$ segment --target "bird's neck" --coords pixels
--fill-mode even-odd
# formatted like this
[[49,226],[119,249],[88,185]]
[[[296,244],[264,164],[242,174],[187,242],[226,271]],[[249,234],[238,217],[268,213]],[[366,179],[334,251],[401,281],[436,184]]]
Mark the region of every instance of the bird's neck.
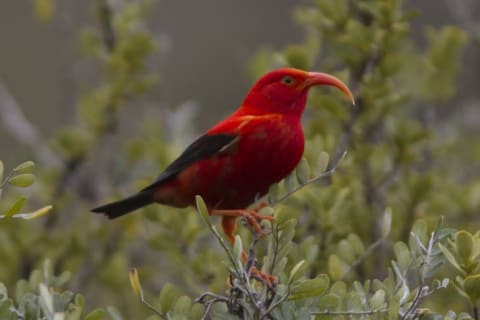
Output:
[[256,96],[251,95],[246,98],[239,109],[236,112],[236,114],[241,115],[262,115],[275,113],[290,117],[296,118],[300,119],[305,109],[307,98],[306,92],[292,101],[278,101],[267,96],[262,95]]

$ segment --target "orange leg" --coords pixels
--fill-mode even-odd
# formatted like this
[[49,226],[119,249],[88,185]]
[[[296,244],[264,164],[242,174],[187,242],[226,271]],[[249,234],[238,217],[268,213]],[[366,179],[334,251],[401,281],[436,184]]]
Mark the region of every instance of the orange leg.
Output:
[[233,245],[235,241],[235,237],[234,234],[237,227],[236,222],[236,217],[224,216],[223,215],[221,222],[224,232],[229,239],[232,245]]
[[[224,217],[233,218],[234,221],[238,217],[243,217],[258,235],[262,235],[262,229],[259,223],[262,220],[266,220],[273,221],[275,217],[268,215],[261,215],[256,212],[260,209],[251,210],[239,209],[232,210],[212,210],[210,214]],[[227,234],[231,240],[230,236],[233,236],[233,233]],[[224,222],[222,221],[222,227]],[[229,221],[228,224],[232,224]],[[265,205],[261,206],[264,207]],[[224,229],[225,231],[225,226]]]
[[[254,213],[250,216],[246,217],[245,215],[241,214],[239,215],[234,212],[242,212],[240,213],[250,212],[246,210],[216,210],[211,213],[222,216],[222,221],[221,221],[224,232],[230,241],[233,246],[235,242],[235,236],[234,234],[237,226],[236,223],[237,216],[241,216],[245,217],[250,225],[251,221],[254,221],[258,227],[258,228],[254,225],[252,226],[255,231],[261,233],[262,229],[258,223],[257,219],[264,219],[273,220],[273,217],[269,216],[265,216]],[[252,269],[252,274],[256,277],[263,280],[271,286],[275,286],[279,280],[275,276],[263,273],[254,266]],[[244,250],[242,253],[242,260],[244,263],[247,261],[248,257]]]

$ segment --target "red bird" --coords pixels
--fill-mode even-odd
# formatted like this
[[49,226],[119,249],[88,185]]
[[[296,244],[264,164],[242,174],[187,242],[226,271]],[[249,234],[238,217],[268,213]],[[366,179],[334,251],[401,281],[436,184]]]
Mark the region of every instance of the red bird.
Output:
[[290,174],[300,161],[304,150],[304,136],[301,124],[301,117],[305,108],[308,90],[315,85],[326,85],[335,86],[348,95],[353,102],[353,95],[346,85],[338,79],[325,73],[309,72],[291,68],[284,68],[269,72],[256,82],[238,109],[228,117],[214,126],[188,146],[184,152],[166,168],[154,182],[139,192],[125,199],[95,208],[92,212],[103,213],[110,218],[115,218],[155,202],[174,207],[185,207],[195,205],[195,195],[201,195],[205,202],[211,215],[222,216],[222,228],[233,243],[237,217],[242,216],[259,232],[258,220],[271,219],[271,217],[258,215],[255,210],[244,210],[254,201],[267,193],[271,185],[278,182]]

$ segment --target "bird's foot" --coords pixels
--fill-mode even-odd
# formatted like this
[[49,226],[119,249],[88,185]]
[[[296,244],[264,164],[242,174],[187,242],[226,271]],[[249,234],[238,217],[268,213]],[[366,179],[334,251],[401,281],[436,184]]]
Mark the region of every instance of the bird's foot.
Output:
[[[262,272],[256,267],[254,265],[250,271],[250,277],[256,280],[264,285],[270,289],[275,289],[278,284],[278,279],[276,276]],[[235,286],[234,285],[234,279],[237,277],[232,274],[231,274],[228,280],[228,285],[231,287]]]
[[226,217],[240,217],[244,218],[246,222],[257,235],[263,236],[263,230],[260,224],[262,220],[274,221],[274,217],[270,215],[265,215],[257,213],[266,206],[266,204],[262,204],[256,208],[252,209],[244,209],[222,210],[213,210],[210,214]]
[[278,282],[278,278],[276,276],[269,274],[265,273],[261,271],[255,267],[253,267],[251,271],[251,276],[258,281],[262,282],[265,285],[271,289],[273,289],[277,286]]

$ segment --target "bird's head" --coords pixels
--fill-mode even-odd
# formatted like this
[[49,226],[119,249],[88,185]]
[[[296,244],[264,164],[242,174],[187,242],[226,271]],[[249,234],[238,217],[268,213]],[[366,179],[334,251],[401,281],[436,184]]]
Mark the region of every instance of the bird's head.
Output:
[[243,103],[244,107],[248,108],[250,112],[261,113],[277,113],[300,116],[303,112],[305,107],[308,92],[311,87],[323,85],[335,86],[345,93],[354,104],[354,98],[352,93],[344,83],[335,77],[326,73],[314,72],[308,72],[292,68],[283,68],[269,72],[259,79],[252,88]]

